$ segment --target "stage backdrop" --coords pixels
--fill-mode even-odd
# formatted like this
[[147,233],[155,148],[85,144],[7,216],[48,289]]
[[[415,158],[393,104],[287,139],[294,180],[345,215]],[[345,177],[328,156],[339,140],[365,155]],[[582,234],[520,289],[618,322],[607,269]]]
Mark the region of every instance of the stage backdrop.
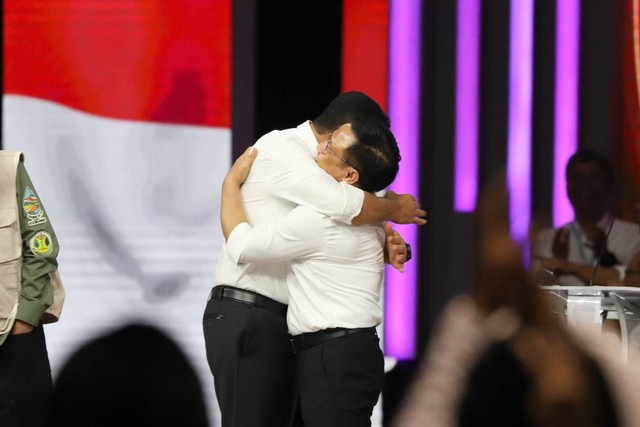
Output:
[[28,170],[60,240],[60,272],[67,289],[67,299],[60,323],[45,328],[54,376],[69,353],[89,337],[125,322],[139,320],[160,326],[182,345],[200,374],[212,417],[217,418],[213,395],[212,378],[206,364],[201,317],[212,282],[221,236],[218,223],[219,187],[230,162],[231,0],[121,0],[113,3],[100,0],[58,0],[40,1],[4,0],[4,35],[3,149],[24,151]]
[[633,206],[640,201],[640,0],[626,0],[624,8],[623,53],[623,89],[624,97],[623,120],[623,157],[625,164],[625,177],[628,193],[629,210],[635,212],[636,216],[629,219],[640,220],[637,210]]

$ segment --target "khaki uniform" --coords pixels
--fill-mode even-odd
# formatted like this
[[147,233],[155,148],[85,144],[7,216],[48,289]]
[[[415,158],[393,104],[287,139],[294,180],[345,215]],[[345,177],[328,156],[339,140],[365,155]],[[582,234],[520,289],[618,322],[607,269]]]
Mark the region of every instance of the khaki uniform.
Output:
[[[58,241],[48,217],[22,162],[22,153],[0,150],[0,425],[4,427],[37,426],[44,425],[52,387],[51,371],[42,323],[58,321],[64,299],[64,292],[58,273],[56,257],[59,251]],[[35,326],[31,332],[11,335],[16,320]]]
[[5,340],[15,321],[20,320],[37,327],[40,323],[51,323],[59,319],[64,299],[64,291],[57,269],[58,242],[48,217],[22,162],[22,153],[1,150],[0,156],[0,344]]

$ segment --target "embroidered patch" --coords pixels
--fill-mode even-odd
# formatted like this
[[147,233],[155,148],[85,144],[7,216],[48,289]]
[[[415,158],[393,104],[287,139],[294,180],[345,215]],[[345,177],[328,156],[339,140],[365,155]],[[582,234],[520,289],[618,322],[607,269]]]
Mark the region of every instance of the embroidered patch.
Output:
[[52,253],[54,248],[53,244],[53,240],[50,234],[44,231],[40,231],[31,238],[29,242],[29,246],[33,254],[40,256],[46,256]]
[[47,222],[47,219],[42,208],[39,200],[34,192],[28,186],[25,190],[23,199],[22,204],[23,209],[27,216],[29,220],[27,223],[30,226],[41,224]]

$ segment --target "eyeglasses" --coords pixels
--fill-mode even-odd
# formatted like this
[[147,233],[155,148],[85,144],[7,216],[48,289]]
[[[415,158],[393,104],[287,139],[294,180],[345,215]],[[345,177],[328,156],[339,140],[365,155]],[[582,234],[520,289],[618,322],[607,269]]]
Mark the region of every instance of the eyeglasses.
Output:
[[343,157],[338,154],[332,149],[331,142],[331,134],[328,139],[325,143],[325,145],[322,151],[321,150],[321,154],[326,155],[332,155],[340,160],[347,165],[352,167],[357,170],[359,169],[356,167],[351,163]]

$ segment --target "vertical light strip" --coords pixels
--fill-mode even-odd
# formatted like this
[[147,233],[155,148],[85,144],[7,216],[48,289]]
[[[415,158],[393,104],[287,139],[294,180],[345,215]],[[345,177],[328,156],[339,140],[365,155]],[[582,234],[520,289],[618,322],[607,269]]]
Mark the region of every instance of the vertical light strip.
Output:
[[555,101],[554,156],[553,200],[553,224],[558,226],[567,222],[573,218],[573,212],[566,194],[565,166],[569,158],[577,149],[578,119],[579,50],[580,28],[580,0],[557,0],[556,27],[556,66]]
[[510,194],[510,210],[511,232],[515,242],[524,243],[527,239],[530,221],[531,201],[531,137],[533,41],[533,0],[511,0],[509,70],[508,142],[507,163],[507,177]]
[[479,71],[480,5],[480,0],[458,0],[457,10],[456,95],[455,162],[454,210],[461,212],[472,212],[475,208],[477,194],[478,172],[478,85]]
[[[389,87],[389,113],[393,131],[397,139],[402,156],[399,173],[391,189],[399,193],[409,193],[417,196],[419,188],[419,121],[420,89],[420,44],[421,0],[392,0],[390,6]],[[415,259],[405,265],[405,273],[400,273],[390,267],[386,269],[385,310],[385,346],[386,354],[401,360],[411,359],[415,357],[415,343],[417,276],[418,263],[417,226],[408,225],[395,227],[412,247]]]

